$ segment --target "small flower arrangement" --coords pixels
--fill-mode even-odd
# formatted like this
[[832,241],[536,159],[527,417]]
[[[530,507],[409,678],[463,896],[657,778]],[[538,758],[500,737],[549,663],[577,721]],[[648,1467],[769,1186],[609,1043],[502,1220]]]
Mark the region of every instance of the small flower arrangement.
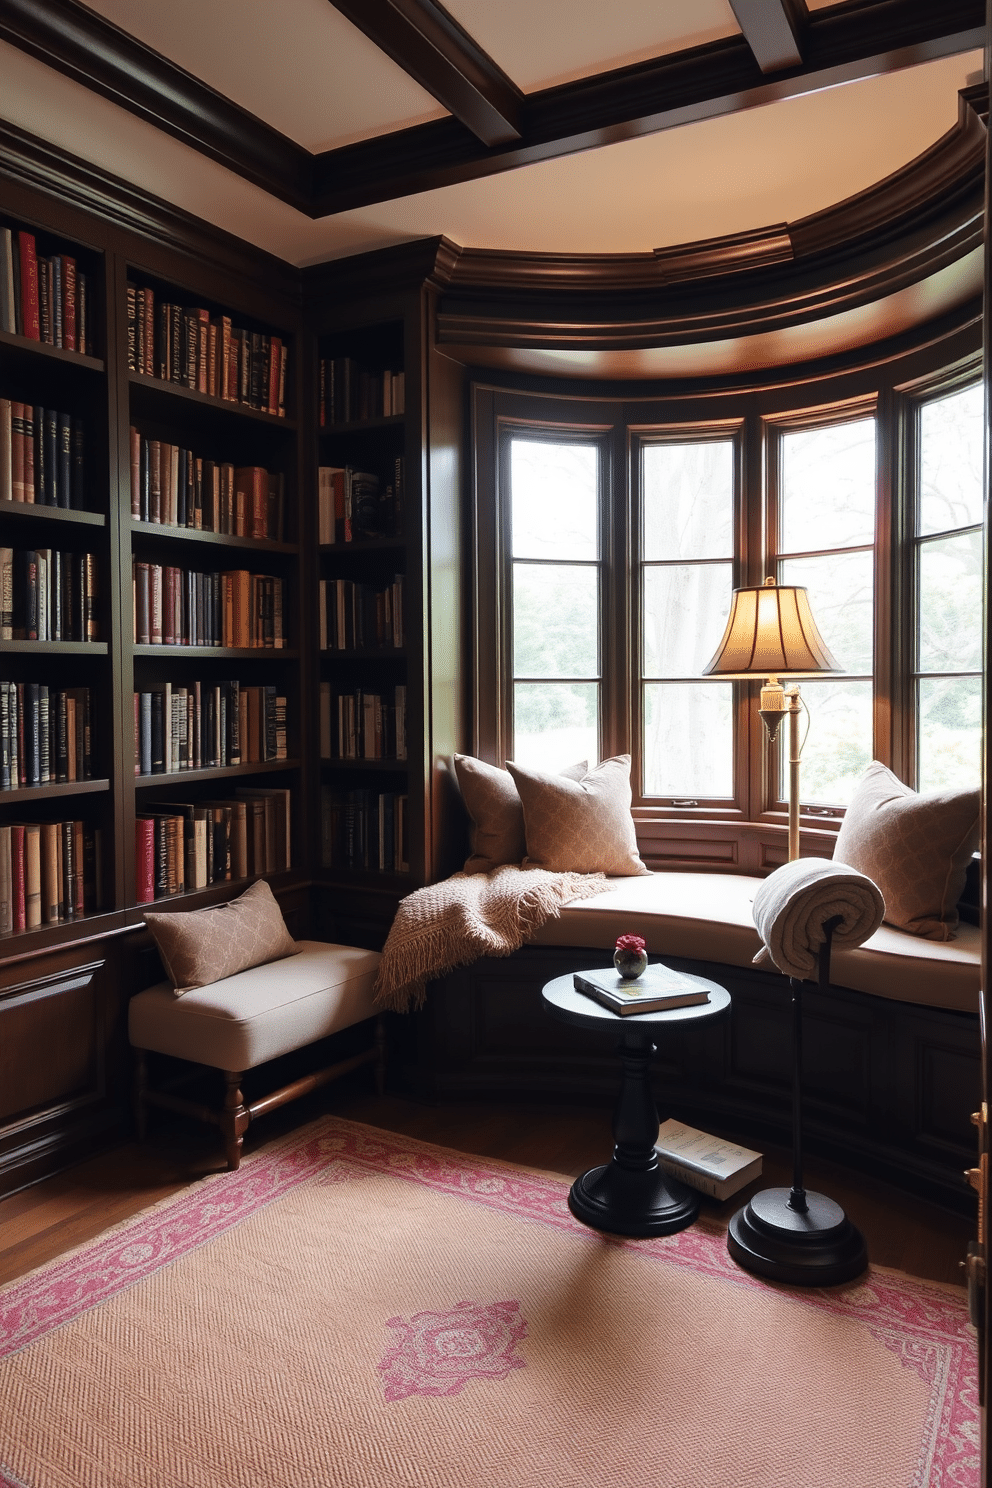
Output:
[[648,962],[645,939],[635,934],[623,934],[617,938],[615,945],[614,966],[619,976],[624,980],[633,980],[641,976],[647,967]]

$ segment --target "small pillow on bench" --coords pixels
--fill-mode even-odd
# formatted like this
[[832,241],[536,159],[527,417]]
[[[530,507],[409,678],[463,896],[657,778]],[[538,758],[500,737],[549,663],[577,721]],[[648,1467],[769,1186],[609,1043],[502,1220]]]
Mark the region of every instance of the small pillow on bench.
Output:
[[639,856],[631,810],[630,755],[621,755],[601,762],[576,780],[524,768],[509,760],[507,766],[519,791],[525,820],[527,855],[523,865],[561,872],[602,873],[612,876],[646,875],[650,872]]
[[[524,816],[519,794],[512,778],[506,769],[500,769],[474,757],[455,753],[454,758],[455,771],[465,807],[472,822],[471,853],[462,870],[467,874],[488,873],[505,864],[521,864],[526,851]],[[561,772],[569,778],[579,781],[587,771],[587,761],[583,760]]]
[[146,913],[144,919],[154,938],[176,996],[230,977],[241,971],[295,954],[298,949],[286,926],[279,906],[266,880],[259,880],[233,901],[193,911],[170,913]]
[[885,900],[885,921],[899,929],[933,940],[951,940],[959,922],[957,904],[965,885],[968,865],[979,842],[979,790],[948,790],[918,795],[881,763],[873,760],[857,786],[839,831],[832,858],[865,874],[877,884]]

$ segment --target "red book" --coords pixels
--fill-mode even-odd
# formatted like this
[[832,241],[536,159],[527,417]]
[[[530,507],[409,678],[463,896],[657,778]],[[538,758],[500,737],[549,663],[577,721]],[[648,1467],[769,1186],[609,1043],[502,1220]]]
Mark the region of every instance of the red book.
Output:
[[62,255],[62,296],[63,300],[62,315],[62,344],[65,349],[77,350],[76,265],[75,259],[67,255]]
[[280,339],[274,336],[270,339],[270,348],[267,411],[274,416],[279,414],[279,388],[282,357],[282,344]]
[[23,336],[40,341],[40,312],[37,255],[34,235],[20,230],[18,234],[20,259]]
[[11,881],[12,923],[14,931],[25,929],[26,921],[25,877],[25,862],[24,849],[25,829],[23,825],[11,824]]
[[137,818],[135,824],[135,882],[137,903],[148,903],[154,901],[154,818]]

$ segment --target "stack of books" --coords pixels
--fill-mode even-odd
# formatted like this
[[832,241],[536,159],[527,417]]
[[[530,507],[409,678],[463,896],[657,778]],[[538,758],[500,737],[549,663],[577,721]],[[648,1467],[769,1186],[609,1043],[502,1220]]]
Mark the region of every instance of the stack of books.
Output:
[[102,831],[80,820],[0,825],[0,934],[78,918],[100,909],[101,857]]
[[132,425],[130,473],[131,515],[137,520],[237,536],[282,541],[284,528],[285,484],[283,473],[200,458],[193,451],[145,436]]
[[198,769],[285,760],[287,756],[286,722],[287,700],[274,685],[247,685],[234,681],[219,682],[199,681],[187,685],[159,683],[134,694],[135,775],[166,774]]
[[351,542],[369,538],[401,535],[405,473],[404,457],[399,455],[394,462],[390,480],[384,481],[375,473],[350,467],[320,466],[318,472],[318,538],[320,545]]
[[283,649],[283,579],[247,571],[201,572],[135,560],[133,567],[134,636],[137,644],[225,647],[243,649]]
[[407,760],[406,720],[406,685],[398,684],[386,693],[359,690],[334,696],[329,683],[320,683],[320,745],[322,758],[344,760]]
[[361,366],[355,359],[347,356],[321,359],[319,367],[319,414],[321,426],[368,420],[402,414],[405,410],[405,376],[402,370],[381,369],[371,370]]
[[320,580],[319,591],[319,621],[320,649],[325,650],[365,650],[398,649],[404,645],[403,620],[403,574],[396,574],[390,584],[368,584],[341,578]]
[[360,789],[339,793],[324,785],[322,789],[322,863],[324,867],[389,873],[409,872],[406,841],[408,796],[404,794]]
[[290,867],[290,792],[286,789],[238,788],[235,800],[147,803],[135,824],[136,902],[144,903],[198,889],[215,882],[239,880],[257,874],[278,872]]
[[0,681],[0,790],[90,779],[92,774],[91,740],[92,736],[91,692],[88,687],[60,689],[36,682]]
[[0,397],[0,499],[70,509],[85,509],[85,439],[83,421],[65,412]]
[[26,550],[0,547],[0,641],[13,640],[86,642],[99,640],[97,564],[95,554],[47,549]]

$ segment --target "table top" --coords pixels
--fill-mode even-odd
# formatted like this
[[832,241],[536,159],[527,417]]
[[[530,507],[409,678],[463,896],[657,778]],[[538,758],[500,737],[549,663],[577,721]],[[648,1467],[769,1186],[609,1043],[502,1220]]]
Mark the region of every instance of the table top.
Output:
[[709,1002],[676,1008],[635,1014],[617,1014],[574,988],[573,974],[569,973],[554,979],[543,987],[542,996],[546,1011],[565,1022],[584,1027],[622,1026],[657,1027],[709,1018],[724,1013],[729,1008],[731,999],[728,991],[714,982],[693,974],[684,973],[685,980],[709,992]]

